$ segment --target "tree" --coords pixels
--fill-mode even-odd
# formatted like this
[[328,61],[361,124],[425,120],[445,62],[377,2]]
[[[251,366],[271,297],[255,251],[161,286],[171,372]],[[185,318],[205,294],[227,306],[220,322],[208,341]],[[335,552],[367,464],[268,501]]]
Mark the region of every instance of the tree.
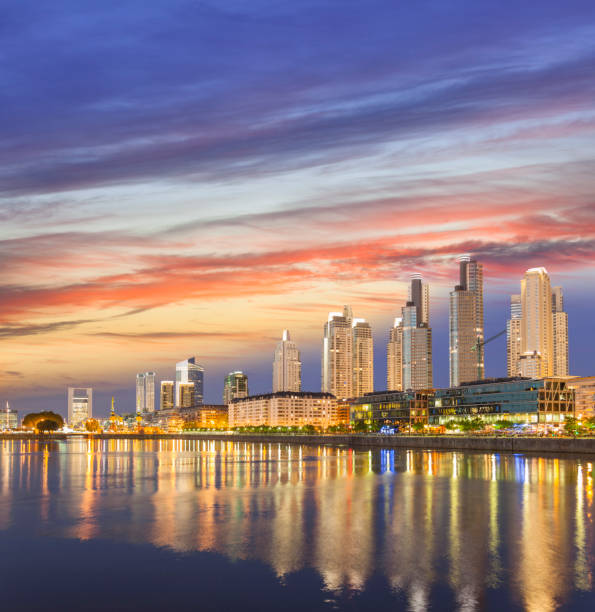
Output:
[[44,433],[47,433],[51,431],[55,431],[59,429],[58,423],[54,420],[48,419],[43,419],[45,420],[38,421],[36,425],[36,429]]
[[564,429],[566,434],[575,436],[580,432],[581,428],[579,423],[576,418],[572,417],[566,417],[564,424]]
[[416,432],[423,432],[425,425],[423,422],[421,422],[417,421],[419,422],[415,422],[411,425],[411,429],[412,429]]
[[57,423],[57,429],[63,428],[64,422],[62,416],[58,414],[51,411],[43,411],[38,413],[30,413],[25,416],[23,420],[23,427],[32,429],[37,428],[37,424],[42,421],[47,420],[53,421]]
[[494,422],[494,427],[497,429],[507,429],[512,428],[514,424],[512,421],[505,419],[500,419]]
[[353,427],[353,431],[357,433],[361,433],[369,431],[368,430],[368,426],[363,420],[360,420],[356,421]]
[[445,426],[447,430],[454,430],[459,428],[459,423],[455,420],[451,420],[447,422]]
[[99,431],[100,430],[100,426],[98,421],[97,420],[93,418],[89,418],[85,423],[85,427],[88,432],[94,433]]

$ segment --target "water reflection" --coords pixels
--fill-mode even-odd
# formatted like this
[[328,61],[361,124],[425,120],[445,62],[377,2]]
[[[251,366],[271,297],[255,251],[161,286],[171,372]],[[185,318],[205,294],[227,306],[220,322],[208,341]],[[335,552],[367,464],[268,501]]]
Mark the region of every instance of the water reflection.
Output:
[[481,610],[490,592],[504,588],[523,609],[544,612],[560,607],[572,591],[591,592],[593,565],[593,464],[582,459],[426,451],[365,451],[340,448],[184,440],[135,441],[123,440],[44,442],[5,440],[0,443],[0,529],[34,525],[39,534],[84,539],[107,538],[165,546],[180,551],[205,550],[219,552],[233,559],[259,559],[271,565],[280,579],[307,566],[316,568],[328,590],[363,589],[373,574],[382,574],[392,589],[406,594],[410,610],[427,610],[436,584],[447,585],[459,610]]

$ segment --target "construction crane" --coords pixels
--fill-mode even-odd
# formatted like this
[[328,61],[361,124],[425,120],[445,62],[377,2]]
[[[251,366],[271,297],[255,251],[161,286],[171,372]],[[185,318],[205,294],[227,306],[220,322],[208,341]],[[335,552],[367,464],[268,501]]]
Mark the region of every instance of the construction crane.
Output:
[[481,356],[480,349],[484,347],[487,344],[505,334],[507,330],[505,329],[498,333],[488,339],[483,341],[478,337],[476,342],[471,348],[472,351],[476,351],[477,353],[478,372],[477,379],[480,380],[482,376],[481,367]]

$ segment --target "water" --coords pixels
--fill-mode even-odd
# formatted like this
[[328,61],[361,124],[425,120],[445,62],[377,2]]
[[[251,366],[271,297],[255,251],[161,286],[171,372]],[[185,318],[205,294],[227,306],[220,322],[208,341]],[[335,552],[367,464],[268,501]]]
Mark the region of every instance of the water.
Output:
[[88,441],[82,439],[59,442],[0,441],[0,600],[3,610],[411,610],[594,610],[593,578],[595,545],[593,523],[593,476],[590,458],[393,450],[364,451],[339,448],[205,441]]

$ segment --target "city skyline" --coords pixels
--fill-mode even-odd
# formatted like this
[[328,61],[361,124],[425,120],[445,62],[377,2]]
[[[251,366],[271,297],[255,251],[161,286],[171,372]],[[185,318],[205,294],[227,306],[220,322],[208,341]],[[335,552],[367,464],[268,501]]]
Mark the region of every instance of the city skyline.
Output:
[[[248,373],[254,393],[269,390],[271,344],[289,327],[302,352],[304,389],[319,389],[319,324],[336,305],[349,304],[368,320],[374,332],[375,389],[384,387],[386,334],[406,297],[407,274],[418,270],[432,286],[434,385],[448,385],[448,295],[456,281],[451,269],[458,254],[467,253],[485,265],[485,337],[505,329],[510,294],[518,293],[518,279],[526,269],[543,265],[563,289],[570,324],[570,373],[590,375],[591,338],[578,330],[591,329],[591,305],[595,296],[594,132],[592,59],[595,48],[590,3],[543,3],[540,11],[505,2],[478,7],[459,2],[422,6],[388,2],[219,6],[181,2],[143,6],[143,20],[136,8],[74,5],[42,12],[25,0],[11,5],[6,17],[6,66],[0,154],[0,263],[3,272],[0,287],[0,398],[20,410],[63,409],[66,385],[93,386],[97,410],[107,409],[113,393],[119,406],[134,406],[134,374],[151,370],[171,380],[170,365],[186,355],[197,355],[208,369],[204,399],[218,403],[223,375],[239,367]],[[504,339],[486,346],[486,376],[504,375]]]

